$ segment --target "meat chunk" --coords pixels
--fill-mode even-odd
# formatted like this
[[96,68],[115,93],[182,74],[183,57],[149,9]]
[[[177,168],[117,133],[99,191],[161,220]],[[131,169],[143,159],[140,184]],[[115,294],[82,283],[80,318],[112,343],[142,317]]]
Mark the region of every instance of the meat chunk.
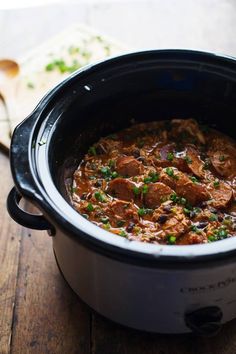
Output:
[[127,176],[129,177],[136,176],[142,173],[144,169],[142,163],[137,160],[132,156],[125,156],[118,158],[116,164],[116,169],[119,174],[123,176]]
[[156,167],[164,167],[173,166],[177,168],[182,171],[187,172],[189,171],[188,168],[186,161],[182,158],[177,157],[175,153],[176,144],[166,144],[161,147],[157,147],[155,150],[155,154],[156,158],[152,160]]
[[130,201],[134,199],[134,194],[133,190],[135,186],[132,182],[126,179],[120,178],[116,178],[109,183],[108,189],[108,193],[115,197],[116,197],[122,200]]
[[210,193],[212,200],[213,198],[211,205],[215,208],[219,209],[224,208],[226,208],[230,201],[231,201],[233,194],[232,188],[226,183],[222,181],[220,181],[217,186],[214,186],[214,182],[210,184],[208,189]]
[[177,194],[178,195],[185,198],[193,205],[195,205],[207,200],[210,198],[210,195],[206,188],[206,186],[200,183],[195,183],[191,181],[189,177],[175,168],[172,168],[171,171],[174,175],[170,176],[170,170],[165,169],[161,172],[160,176],[160,180],[171,188],[174,189]]
[[[183,212],[183,208],[179,206],[174,206],[173,204],[171,208],[166,214],[166,206],[167,206],[169,202],[165,202],[167,203],[161,205],[158,209],[156,209],[153,215],[153,220],[155,220],[159,225],[160,230],[163,232],[159,235],[162,239],[169,235],[173,236],[178,237],[187,231],[191,222]],[[164,219],[163,221],[163,217],[164,215]],[[168,205],[171,206],[171,204]]]
[[[163,231],[162,237],[165,236],[170,235],[174,236],[178,238],[179,237],[186,232],[189,228],[190,222],[183,212],[182,208],[177,206],[177,207],[172,208],[172,212],[168,217],[165,223],[161,224],[161,228]],[[158,212],[154,214],[154,217],[158,216]],[[160,219],[159,217],[158,220]]]
[[172,122],[173,130],[175,135],[178,134],[182,134],[180,133],[186,132],[191,136],[196,139],[202,144],[205,144],[206,142],[204,135],[200,129],[198,123],[193,119],[173,119]]
[[203,178],[205,173],[203,167],[204,167],[204,163],[201,159],[197,150],[192,147],[188,146],[186,150],[186,159],[188,162],[188,167],[191,172],[195,175],[200,178]]
[[156,182],[158,183],[152,183],[148,185],[148,190],[146,194],[145,195],[144,200],[147,207],[150,208],[154,209],[158,207],[164,201],[169,198],[173,191],[170,187],[160,182]]
[[236,176],[236,145],[234,141],[228,137],[227,137],[222,134],[212,134],[212,138],[210,137],[210,148],[207,153],[210,158],[212,164],[217,173],[221,176],[231,178]]
[[177,244],[181,245],[196,244],[207,243],[207,237],[205,233],[203,232],[202,232],[198,234],[193,232],[189,232],[180,237],[182,238],[180,238],[177,243]]
[[139,219],[137,212],[137,211],[133,205],[122,200],[117,200],[115,201],[114,201],[110,204],[108,209],[107,212],[111,214],[116,221],[119,220],[133,220],[137,222]]

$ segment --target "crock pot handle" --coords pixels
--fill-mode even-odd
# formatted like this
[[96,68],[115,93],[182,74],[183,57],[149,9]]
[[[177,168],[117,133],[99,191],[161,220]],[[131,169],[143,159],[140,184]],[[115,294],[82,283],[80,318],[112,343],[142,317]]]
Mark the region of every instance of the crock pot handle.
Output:
[[17,191],[15,187],[13,187],[8,196],[7,201],[7,208],[10,215],[16,222],[25,227],[33,229],[42,230],[51,230],[52,228],[48,221],[41,215],[34,215],[26,212],[19,207],[19,203],[22,197]]

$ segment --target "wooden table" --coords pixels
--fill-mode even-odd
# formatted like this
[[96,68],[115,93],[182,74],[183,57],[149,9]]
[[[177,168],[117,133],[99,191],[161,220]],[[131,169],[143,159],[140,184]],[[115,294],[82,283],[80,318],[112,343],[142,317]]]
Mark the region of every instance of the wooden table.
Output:
[[128,354],[236,354],[236,320],[224,326],[220,334],[213,338],[197,338],[191,335],[158,335],[143,333],[121,327],[92,313],[78,298],[65,282],[58,271],[52,250],[50,237],[44,232],[33,231],[21,227],[11,220],[6,210],[6,197],[12,185],[8,158],[0,151],[0,179],[1,183],[0,198],[0,331],[0,354],[12,353],[27,354],[27,353],[40,354],[111,354],[115,353]]

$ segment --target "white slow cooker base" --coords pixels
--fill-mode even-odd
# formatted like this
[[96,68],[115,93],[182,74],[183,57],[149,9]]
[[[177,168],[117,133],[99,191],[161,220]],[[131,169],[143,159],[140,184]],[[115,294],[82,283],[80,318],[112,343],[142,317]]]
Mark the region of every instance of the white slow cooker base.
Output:
[[188,269],[187,264],[185,269],[163,269],[143,267],[117,261],[94,252],[82,246],[73,239],[58,231],[53,240],[54,251],[60,268],[65,278],[74,291],[78,294],[81,299],[97,312],[113,321],[126,326],[145,331],[161,333],[185,333],[191,330],[186,326],[184,318],[186,312],[190,312],[200,308],[211,306],[218,306],[223,312],[222,324],[236,318],[236,263],[232,263],[218,266],[211,266],[193,269]]

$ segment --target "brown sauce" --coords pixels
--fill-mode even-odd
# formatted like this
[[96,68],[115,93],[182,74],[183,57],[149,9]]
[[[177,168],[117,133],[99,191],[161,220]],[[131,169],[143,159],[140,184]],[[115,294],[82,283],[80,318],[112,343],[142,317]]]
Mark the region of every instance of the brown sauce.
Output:
[[230,138],[215,130],[200,126],[195,120],[191,119],[186,120],[174,119],[170,121],[154,122],[136,125],[112,135],[102,138],[90,148],[74,174],[72,190],[72,199],[74,208],[87,219],[104,229],[128,239],[151,243],[175,245],[196,244],[212,242],[235,236],[236,232],[236,205],[235,201],[236,179],[236,143]]

